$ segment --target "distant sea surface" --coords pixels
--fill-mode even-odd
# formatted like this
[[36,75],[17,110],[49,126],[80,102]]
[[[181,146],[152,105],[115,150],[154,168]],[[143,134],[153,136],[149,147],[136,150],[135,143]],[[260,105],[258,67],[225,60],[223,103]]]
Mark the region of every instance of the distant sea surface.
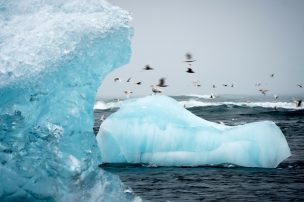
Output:
[[[249,168],[224,166],[220,167],[155,167],[144,165],[108,165],[103,167],[103,169],[118,175],[124,184],[145,200],[154,201],[256,201],[304,201],[304,107],[297,107],[294,99],[301,99],[301,97],[281,97],[277,100],[272,97],[264,96],[251,97],[243,96],[222,96],[211,99],[206,95],[190,95],[173,97],[177,100],[190,111],[201,118],[214,122],[223,123],[227,125],[237,125],[264,120],[269,120],[273,121],[280,127],[286,138],[293,155],[283,162],[276,169]],[[94,130],[96,134],[101,123],[100,118],[105,118],[116,111],[124,101],[117,101],[107,100],[96,102],[94,114],[95,120]]]

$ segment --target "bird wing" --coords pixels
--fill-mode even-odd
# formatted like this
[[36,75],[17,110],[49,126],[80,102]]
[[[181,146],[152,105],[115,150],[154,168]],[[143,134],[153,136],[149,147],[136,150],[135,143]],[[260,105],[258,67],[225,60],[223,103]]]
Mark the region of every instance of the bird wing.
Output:
[[165,79],[163,78],[162,77],[159,81],[159,86],[163,86],[165,83]]
[[183,62],[192,63],[190,62],[195,62],[197,60],[186,60]]
[[186,53],[186,55],[185,55],[188,60],[191,60],[192,59],[192,55],[190,53]]

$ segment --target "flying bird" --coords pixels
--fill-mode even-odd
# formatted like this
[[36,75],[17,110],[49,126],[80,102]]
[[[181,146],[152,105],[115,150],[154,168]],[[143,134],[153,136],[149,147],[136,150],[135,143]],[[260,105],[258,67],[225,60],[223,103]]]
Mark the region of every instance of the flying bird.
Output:
[[161,78],[159,81],[159,83],[155,86],[160,87],[166,87],[169,85],[166,85],[166,84],[165,80],[166,82],[165,78]]
[[133,94],[133,92],[128,90],[127,90],[123,92],[125,93],[123,94],[125,94],[127,98],[132,94]]
[[214,85],[211,87],[216,88],[216,85],[212,84]]
[[186,72],[189,73],[195,73],[192,68],[189,67],[189,69],[188,67]]
[[121,79],[119,77],[115,77],[117,78],[114,78],[114,82],[118,82],[117,81],[121,82]]
[[263,89],[259,89],[260,92],[264,95],[266,95],[266,91],[267,92],[270,90]]
[[296,106],[299,107],[303,106],[302,105],[302,100],[297,100],[296,102]]
[[193,85],[196,87],[201,87],[200,81],[199,80],[195,80],[194,82],[193,80]]
[[231,83],[231,87],[234,87],[236,85],[232,84]]
[[150,65],[146,64],[148,65],[144,65],[146,66],[142,69],[147,70],[153,70],[155,68],[151,68]]
[[192,54],[188,53],[185,54],[187,60],[191,60],[192,58]]
[[274,95],[274,98],[277,99],[280,97],[278,95]]
[[301,84],[297,84],[298,87],[303,88],[303,85]]
[[151,84],[152,91],[154,94],[161,93],[162,93],[162,90],[156,86],[152,85]]
[[272,78],[273,78],[275,74],[273,73],[269,76]]
[[227,87],[229,85],[227,84],[223,84],[224,87]]
[[141,85],[143,83],[141,81],[136,83],[137,85]]
[[126,82],[130,82],[132,77],[129,77]]
[[186,60],[183,62],[191,63],[196,61],[197,60],[192,60],[192,54],[188,53],[186,53],[185,56],[186,56]]

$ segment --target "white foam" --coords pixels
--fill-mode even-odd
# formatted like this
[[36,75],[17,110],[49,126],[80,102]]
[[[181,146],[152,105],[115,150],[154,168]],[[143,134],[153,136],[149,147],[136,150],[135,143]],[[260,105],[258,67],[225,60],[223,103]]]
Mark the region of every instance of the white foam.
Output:
[[109,102],[97,101],[94,106],[94,109],[99,109],[103,110],[116,108],[120,108],[120,107],[123,102],[124,101],[117,101],[119,102],[112,101],[114,102]]
[[188,94],[190,95],[185,95],[183,96],[189,97],[193,97],[205,99],[213,99],[216,97],[212,94],[208,95],[194,94]]
[[301,107],[297,107],[295,102],[206,102],[197,100],[189,99],[191,100],[184,101],[180,101],[179,103],[187,108],[198,107],[218,106],[223,105],[231,105],[247,107],[254,107],[273,108],[277,108],[290,109],[297,110],[304,109],[304,108],[303,104]]

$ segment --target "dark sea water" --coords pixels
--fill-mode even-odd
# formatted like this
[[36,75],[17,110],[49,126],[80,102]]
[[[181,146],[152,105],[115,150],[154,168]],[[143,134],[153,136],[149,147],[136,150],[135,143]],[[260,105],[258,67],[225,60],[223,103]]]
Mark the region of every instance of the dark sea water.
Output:
[[[228,165],[217,167],[151,167],[147,165],[104,165],[103,169],[118,175],[124,184],[129,187],[139,196],[144,200],[155,201],[263,201],[304,201],[304,109],[296,107],[291,98],[280,98],[280,100],[274,100],[270,97],[260,97],[256,98],[240,97],[220,97],[212,100],[196,97],[174,97],[189,110],[198,116],[207,120],[215,122],[222,122],[227,125],[235,125],[264,120],[272,120],[280,127],[286,138],[293,155],[283,162],[276,168],[272,169],[233,167]],[[103,109],[95,109],[95,124],[94,129],[96,133],[101,121],[99,120],[102,115],[106,117],[117,110],[119,108],[105,108]],[[278,106],[275,110],[274,106]]]

